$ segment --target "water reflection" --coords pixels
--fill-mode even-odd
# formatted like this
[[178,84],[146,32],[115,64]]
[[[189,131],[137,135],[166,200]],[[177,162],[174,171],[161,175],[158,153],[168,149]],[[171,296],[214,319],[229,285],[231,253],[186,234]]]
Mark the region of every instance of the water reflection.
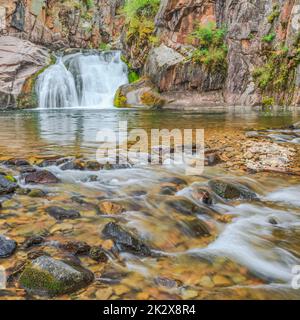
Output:
[[128,121],[128,129],[142,128],[148,130],[165,128],[170,130],[175,128],[184,129],[205,129],[208,134],[214,130],[224,130],[225,128],[250,129],[254,127],[258,129],[288,126],[299,118],[300,112],[297,108],[277,108],[267,112],[258,108],[232,107],[231,108],[201,109],[201,112],[181,112],[165,110],[161,111],[121,110],[97,110],[93,109],[33,110],[1,113],[0,118],[1,146],[7,148],[13,152],[29,153],[36,152],[47,152],[52,148],[64,148],[74,152],[94,152],[97,147],[96,135],[99,130],[107,128],[118,131],[120,121]]

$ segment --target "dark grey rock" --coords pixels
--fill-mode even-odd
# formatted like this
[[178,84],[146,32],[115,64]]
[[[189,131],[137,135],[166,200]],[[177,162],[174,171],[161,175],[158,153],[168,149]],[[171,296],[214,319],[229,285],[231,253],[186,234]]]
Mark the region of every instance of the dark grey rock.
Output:
[[103,229],[102,233],[105,238],[113,240],[116,246],[119,251],[130,252],[138,255],[145,256],[151,256],[151,251],[148,246],[147,246],[140,240],[134,235],[117,224],[113,222],[109,222]]
[[12,193],[16,190],[17,186],[17,183],[10,180],[7,176],[0,174],[0,195]]
[[12,240],[7,237],[3,236],[5,235],[0,235],[0,258],[4,258],[8,257],[12,255],[16,249],[17,245],[16,241]]
[[78,211],[70,209],[70,210],[65,209],[57,206],[53,206],[45,209],[46,213],[47,213],[51,216],[57,220],[71,219],[75,219],[80,217],[80,213]]

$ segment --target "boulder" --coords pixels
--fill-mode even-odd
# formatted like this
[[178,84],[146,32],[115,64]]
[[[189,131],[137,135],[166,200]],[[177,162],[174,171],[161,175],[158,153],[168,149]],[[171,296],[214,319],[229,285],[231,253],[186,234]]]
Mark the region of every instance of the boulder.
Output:
[[300,121],[296,123],[291,126],[292,129],[296,129],[296,130],[300,129]]
[[257,200],[258,198],[256,194],[256,193],[251,190],[246,186],[238,182],[226,180],[224,179],[214,179],[209,181],[209,186],[212,190],[214,192],[220,197],[226,200],[235,200],[239,199],[246,200]]
[[65,209],[57,206],[52,206],[45,209],[46,213],[48,214],[57,220],[61,221],[67,219],[75,219],[80,217],[80,213],[78,211],[70,209],[70,210]]
[[172,48],[166,46],[163,44],[158,47],[152,49],[149,54],[145,67],[145,73],[157,87],[160,92],[176,91],[195,90],[199,92],[207,92],[222,89],[224,84],[226,75],[220,72],[209,72],[205,67],[198,63],[191,61],[191,59],[186,59],[186,57]]
[[114,101],[114,105],[119,108],[141,107],[152,108],[159,108],[163,107],[166,102],[164,98],[160,96],[160,95],[156,90],[154,86],[149,79],[143,78],[133,83],[124,85],[120,87],[117,91],[115,95]]
[[44,296],[53,296],[67,293],[71,293],[89,285],[93,281],[94,277],[93,273],[80,265],[72,262],[57,260],[47,256],[41,256],[34,260],[25,268],[20,277],[19,281],[22,287],[26,289],[29,293]]
[[46,170],[43,170],[39,171],[30,173],[25,176],[25,183],[28,184],[51,184],[60,182],[60,180],[52,173]]
[[0,234],[0,258],[4,258],[8,257],[12,255],[16,249],[17,245],[16,241],[12,240],[9,238],[5,236]]
[[17,187],[17,183],[16,183],[14,178],[10,176],[0,174],[0,195],[13,193],[16,189]]
[[[25,92],[23,92],[26,80],[38,73],[43,68],[47,66],[50,62],[50,56],[48,50],[42,47],[36,45],[28,41],[22,40],[21,39],[9,36],[0,36],[0,108],[16,107],[19,100]],[[27,88],[28,92],[26,94],[32,95],[33,83],[30,88]]]
[[150,256],[151,252],[150,248],[146,245],[134,235],[117,224],[113,222],[109,222],[104,228],[102,232],[103,236],[107,239],[113,240],[117,249],[122,252],[128,252],[136,254],[142,256]]

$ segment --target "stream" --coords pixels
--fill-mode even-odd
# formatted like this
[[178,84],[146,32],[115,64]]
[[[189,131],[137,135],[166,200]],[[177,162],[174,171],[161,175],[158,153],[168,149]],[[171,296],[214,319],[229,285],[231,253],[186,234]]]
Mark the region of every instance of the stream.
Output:
[[[71,294],[57,297],[59,299],[300,299],[300,291],[292,288],[292,268],[300,263],[300,177],[268,173],[250,173],[240,170],[231,170],[223,166],[207,166],[203,174],[196,176],[187,176],[181,166],[163,165],[145,165],[122,168],[113,168],[96,171],[71,169],[63,170],[59,165],[50,163],[46,168],[61,180],[59,184],[35,186],[44,191],[44,196],[32,197],[25,194],[15,194],[12,198],[3,200],[0,212],[0,232],[22,244],[31,235],[42,235],[47,241],[33,249],[60,258],[64,254],[57,244],[69,241],[81,241],[93,246],[101,246],[110,251],[111,242],[103,237],[102,230],[107,223],[113,221],[133,232],[153,250],[154,256],[142,257],[132,253],[122,252],[117,255],[111,254],[105,263],[95,261],[84,255],[77,255],[82,265],[94,273],[95,281],[87,287]],[[238,134],[243,134],[247,131],[275,128],[285,128],[300,120],[300,110],[287,108],[283,109],[265,110],[250,108],[207,109],[199,112],[99,109],[44,109],[39,110],[13,111],[0,113],[0,160],[13,159],[26,159],[36,167],[43,160],[70,157],[94,161],[99,144],[96,139],[97,132],[105,127],[118,131],[119,121],[128,121],[128,129],[190,129],[198,128],[205,129],[205,140],[222,144],[218,139],[224,136],[233,141]],[[238,199],[227,201],[214,196],[212,203],[202,203],[196,196],[199,189],[208,187],[208,182],[215,178],[225,178],[246,185],[257,194],[257,200]],[[77,219],[57,221],[44,211],[50,205],[77,210],[81,216]],[[14,255],[0,260],[0,264],[7,269],[26,259],[31,251],[19,245]],[[17,285],[13,280],[9,287],[0,293],[2,299],[27,299],[33,297]],[[100,214],[94,208],[104,201],[115,204],[107,214]],[[26,188],[17,168],[1,164],[1,170],[9,171]],[[190,201],[198,210],[182,207],[183,199]],[[203,231],[204,224],[208,231]]]

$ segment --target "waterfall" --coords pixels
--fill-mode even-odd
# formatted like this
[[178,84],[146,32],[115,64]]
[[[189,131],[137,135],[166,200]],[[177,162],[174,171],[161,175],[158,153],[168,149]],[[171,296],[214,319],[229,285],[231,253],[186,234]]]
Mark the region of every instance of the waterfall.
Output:
[[127,68],[126,64],[122,62],[120,51],[107,51],[109,52],[87,54],[83,53],[70,54],[63,57],[59,57],[56,63],[48,68],[37,78],[36,89],[40,109],[53,108],[69,108],[76,107],[99,108],[109,108],[113,107],[113,102],[114,94],[121,85],[128,83]]

